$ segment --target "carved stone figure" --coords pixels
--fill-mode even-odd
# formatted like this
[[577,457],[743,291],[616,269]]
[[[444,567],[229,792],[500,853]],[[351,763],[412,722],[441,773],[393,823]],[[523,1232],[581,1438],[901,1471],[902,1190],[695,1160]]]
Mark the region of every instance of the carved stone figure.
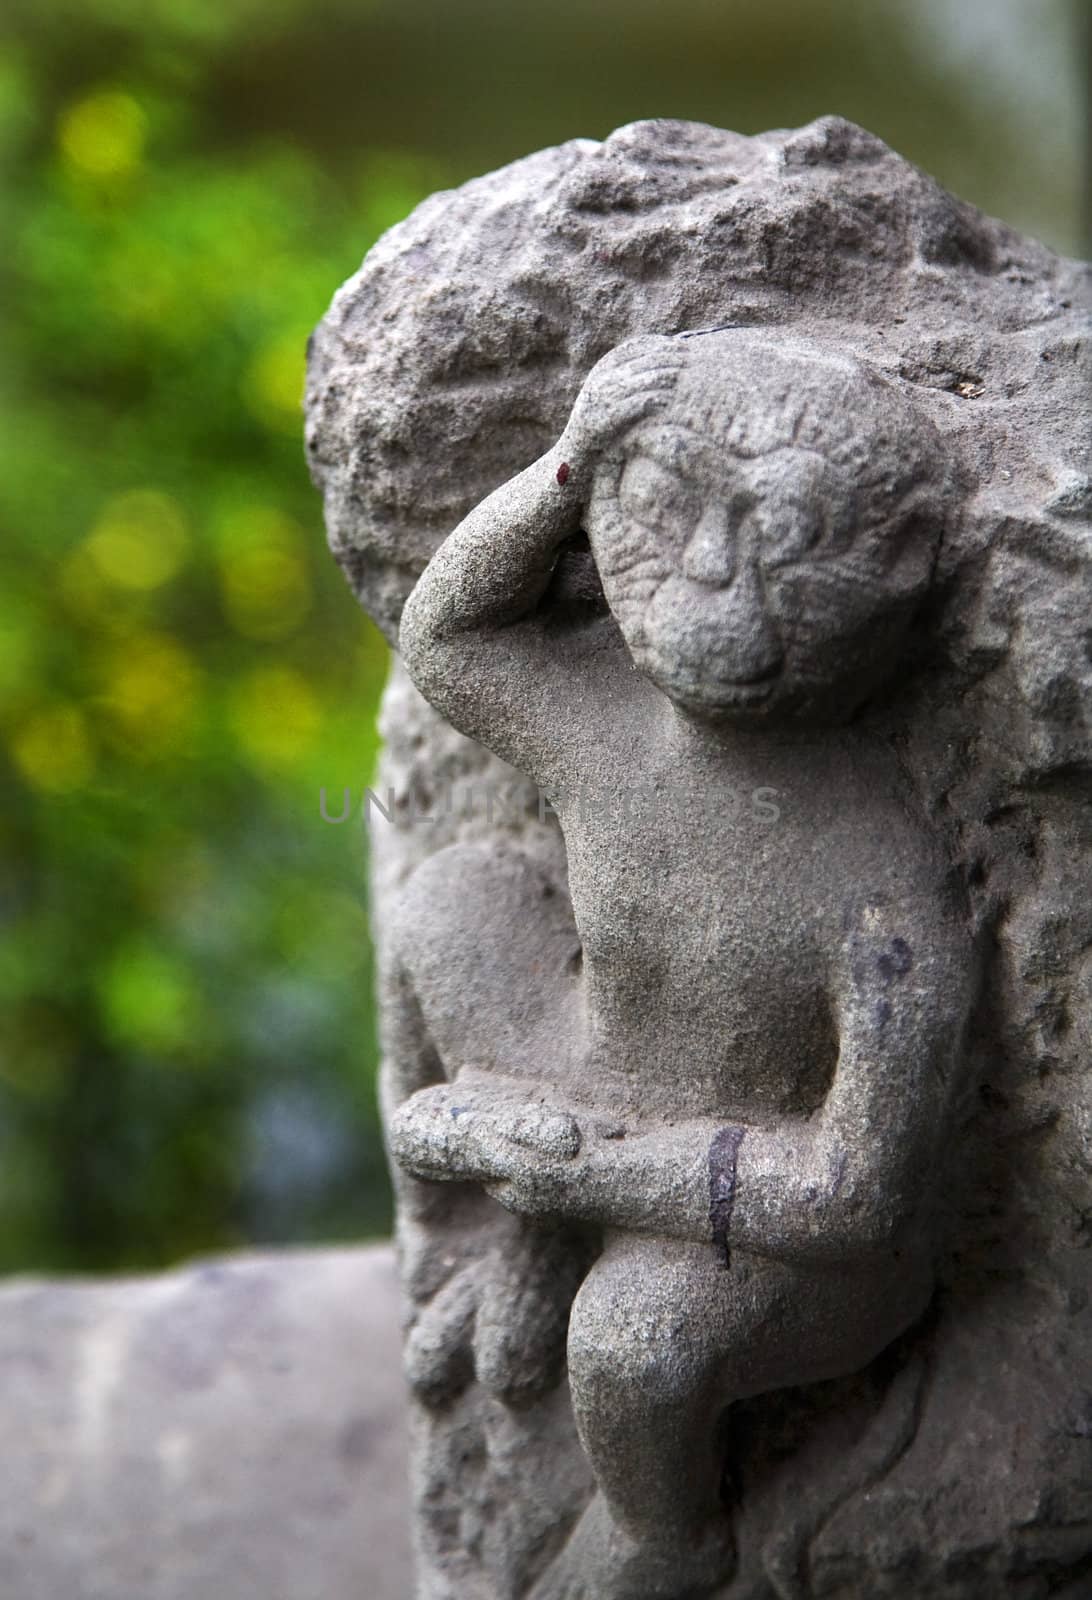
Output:
[[[428,203],[378,245],[321,328],[312,363],[310,440],[335,550],[409,669],[388,690],[389,769],[401,777],[401,827],[374,836],[385,1021],[385,1107],[400,1208],[422,1596],[621,1600],[832,1595],[1075,1595],[1092,1568],[1088,1318],[1088,990],[1088,603],[1086,335],[1077,271],[949,198],[861,130],[828,118],[809,129],[748,140],[684,124],[638,124],[601,145],[566,146]],[[437,805],[458,778],[506,805]],[[1005,1471],[990,1459],[1013,1429]]]
[[[470,514],[432,560],[404,610],[399,644],[412,677],[435,708],[553,794],[566,846],[573,919],[560,924],[535,875],[458,845],[438,854],[411,880],[398,956],[407,989],[452,1084],[418,1090],[393,1117],[393,1155],[415,1177],[477,1181],[519,1215],[603,1230],[568,1322],[568,1371],[577,1425],[605,1503],[592,1502],[565,1560],[588,1595],[675,1595],[730,1568],[721,1484],[731,1453],[732,1400],[861,1368],[922,1312],[931,1286],[929,1223],[936,1164],[958,1075],[975,962],[943,853],[913,811],[896,760],[869,720],[842,727],[894,664],[904,631],[929,582],[942,524],[940,441],[895,386],[867,367],[744,330],[634,340],[593,369],[558,445]],[[579,627],[542,606],[562,547],[585,527],[609,609]],[[514,1037],[504,1021],[523,985],[503,949],[517,927],[538,1015]],[[738,819],[733,797],[765,789],[777,795],[808,794],[770,827]],[[483,907],[505,905],[498,949],[483,941]],[[646,783],[651,793],[622,820],[617,801]],[[503,985],[484,1007],[478,968]],[[551,1578],[543,1593],[568,1593],[572,1579]]]

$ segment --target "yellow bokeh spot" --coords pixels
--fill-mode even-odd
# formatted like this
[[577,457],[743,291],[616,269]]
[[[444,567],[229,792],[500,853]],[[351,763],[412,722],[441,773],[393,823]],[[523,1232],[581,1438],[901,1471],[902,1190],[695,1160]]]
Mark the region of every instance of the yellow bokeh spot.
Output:
[[159,754],[186,733],[192,722],[199,689],[199,671],[187,653],[171,635],[148,632],[137,634],[115,649],[103,665],[104,690],[102,701],[120,733],[150,754]]
[[251,362],[244,379],[244,393],[251,410],[263,423],[282,431],[297,432],[301,426],[306,354],[306,335],[294,330],[277,338],[263,347]]
[[311,585],[300,528],[272,506],[251,505],[234,509],[222,519],[218,542],[222,606],[235,631],[247,638],[264,641],[280,640],[295,631],[307,616],[311,605]]
[[112,583],[127,589],[146,590],[158,587],[175,575],[187,555],[188,540],[185,519],[180,507],[169,495],[154,489],[139,489],[115,496],[107,503],[86,542],[88,552],[100,573]]
[[231,705],[231,718],[236,735],[251,760],[260,767],[284,768],[294,765],[311,747],[320,722],[320,706],[303,675],[288,667],[269,667],[252,670],[233,690]]
[[87,782],[94,768],[95,756],[85,717],[77,706],[57,703],[40,709],[18,727],[12,740],[11,749],[15,764],[28,782],[36,788],[59,793],[79,788]]
[[61,115],[58,127],[58,142],[63,155],[70,166],[84,176],[101,179],[127,176],[139,168],[143,156],[146,128],[146,117],[139,103],[128,93],[118,90],[101,90],[84,97],[69,106]]
[[223,608],[233,627],[244,637],[260,640],[278,640],[294,632],[307,615],[311,601],[309,577],[305,563],[296,553],[271,549],[244,552],[224,568],[221,576]]

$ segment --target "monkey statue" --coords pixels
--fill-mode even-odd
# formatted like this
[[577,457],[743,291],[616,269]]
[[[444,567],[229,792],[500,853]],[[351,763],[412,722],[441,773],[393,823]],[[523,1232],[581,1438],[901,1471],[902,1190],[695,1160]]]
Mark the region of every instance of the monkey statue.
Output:
[[[402,987],[443,1074],[403,1085],[389,1126],[393,1157],[412,1178],[482,1187],[544,1241],[561,1225],[588,1242],[567,1325],[567,1363],[576,1425],[598,1489],[567,1544],[534,1589],[535,1600],[669,1600],[706,1593],[732,1572],[732,1534],[724,1487],[731,1466],[733,1401],[860,1370],[921,1315],[933,1288],[935,1179],[957,1095],[977,966],[967,916],[943,843],[919,809],[900,752],[874,710],[891,691],[932,575],[946,509],[942,441],[901,384],[862,361],[770,330],[732,327],[630,339],[592,368],[557,445],[467,515],[427,566],[403,613],[399,646],[416,685],[450,722],[522,771],[552,799],[566,846],[572,916],[517,851],[458,844],[429,858],[411,880],[395,938]],[[563,574],[582,562],[597,571],[602,603],[554,604]]]

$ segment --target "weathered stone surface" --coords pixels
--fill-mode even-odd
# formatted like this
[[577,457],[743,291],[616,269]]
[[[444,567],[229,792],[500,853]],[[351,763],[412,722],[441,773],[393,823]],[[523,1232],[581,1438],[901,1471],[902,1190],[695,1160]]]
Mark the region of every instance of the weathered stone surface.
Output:
[[380,1247],[227,1258],[152,1278],[85,1283],[19,1280],[0,1288],[0,1375],[6,1440],[0,1513],[0,1593],[12,1600],[196,1600],[404,1600],[412,1585],[405,1483],[405,1408],[398,1376],[399,1311],[391,1251]]
[[[402,603],[438,543],[474,504],[558,439],[583,378],[597,359],[633,333],[672,332],[730,322],[804,329],[930,391],[974,452],[983,493],[1003,496],[1010,518],[1052,505],[1064,515],[1087,515],[1090,487],[1073,421],[1087,280],[1081,269],[961,202],[862,129],[828,117],[801,130],[747,137],[687,123],[637,123],[600,144],[577,139],[430,199],[374,246],[360,272],[340,290],[314,338],[308,388],[308,453],[324,497],[331,545],[364,606],[395,640]],[[1005,433],[1011,454],[1003,467],[981,441],[983,409]]]
[[[385,781],[401,796],[395,826],[374,829],[375,893],[384,969],[385,1088],[400,1194],[422,1597],[905,1597],[959,1600],[1082,1594],[1091,1576],[1092,1176],[1090,784],[1088,273],[957,201],[861,129],[827,120],[750,139],[688,124],[648,123],[546,152],[428,202],[377,246],[317,331],[309,385],[309,446],[334,548],[360,598],[393,639],[407,595],[446,536],[462,524],[414,596],[402,643],[427,705],[397,668],[386,701]],[[719,858],[689,810],[664,804],[680,781],[705,795],[728,779],[777,788],[777,827],[715,809]],[[593,827],[575,794],[627,796],[650,777],[659,812]],[[824,1145],[854,1059],[877,1094]],[[626,488],[632,464],[650,459],[682,484]],[[777,532],[797,538],[799,582],[784,577]],[[707,1392],[686,1374],[708,1327]],[[702,562],[733,546],[733,573],[696,572]],[[485,785],[516,797],[500,817],[483,803]],[[535,806],[535,783],[555,798],[562,824]],[[799,982],[812,974],[823,1004],[809,1013]],[[703,444],[672,449],[672,427]],[[720,593],[715,626],[701,586]]]

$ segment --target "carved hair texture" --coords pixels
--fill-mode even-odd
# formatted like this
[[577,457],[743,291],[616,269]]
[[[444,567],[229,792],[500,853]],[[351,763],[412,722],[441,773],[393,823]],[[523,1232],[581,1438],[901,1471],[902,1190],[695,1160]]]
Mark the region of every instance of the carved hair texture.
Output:
[[606,408],[631,371],[682,345],[687,357],[661,410],[614,441],[598,468],[587,524],[607,597],[637,664],[675,700],[710,712],[847,716],[893,667],[908,623],[932,576],[950,475],[938,430],[914,400],[911,387],[886,378],[868,363],[763,330],[714,330],[704,338],[630,340],[591,372],[581,402]]

